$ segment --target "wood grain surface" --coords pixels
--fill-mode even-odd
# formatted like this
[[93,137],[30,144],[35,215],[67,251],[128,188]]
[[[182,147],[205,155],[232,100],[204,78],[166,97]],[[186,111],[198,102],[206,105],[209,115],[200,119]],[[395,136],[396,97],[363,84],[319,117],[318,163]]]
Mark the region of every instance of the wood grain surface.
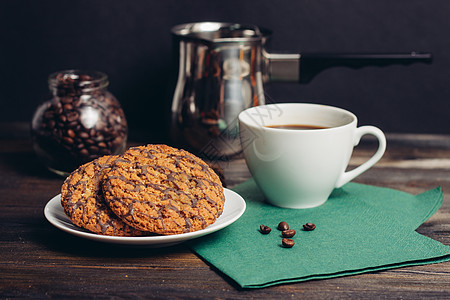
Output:
[[[244,290],[203,261],[182,244],[173,247],[154,249],[122,247],[98,243],[75,237],[60,231],[47,222],[43,214],[44,205],[59,192],[63,179],[45,170],[36,159],[30,141],[25,134],[19,137],[9,134],[0,141],[0,298],[205,298],[304,298],[317,299],[340,298],[396,298],[415,299],[432,298],[441,299],[450,298],[450,263],[408,267],[359,275],[276,286],[257,290]],[[445,193],[450,190],[450,136],[437,135],[388,135],[388,149],[383,159],[373,168],[359,177],[354,181],[379,186],[393,188],[416,194],[438,186],[443,188],[445,197],[441,209],[416,231],[450,246],[450,196]],[[232,187],[250,177],[248,170],[243,159],[239,157],[229,161],[215,162],[222,169],[228,187]],[[374,153],[373,141],[369,140],[355,149],[350,168],[356,165]]]

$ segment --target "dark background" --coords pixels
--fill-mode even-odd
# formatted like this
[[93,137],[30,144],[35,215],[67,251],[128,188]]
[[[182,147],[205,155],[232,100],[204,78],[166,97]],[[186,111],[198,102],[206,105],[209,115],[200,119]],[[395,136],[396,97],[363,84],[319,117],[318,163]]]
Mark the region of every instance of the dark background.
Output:
[[53,72],[71,68],[100,70],[108,74],[110,81],[109,89],[121,102],[129,122],[131,138],[138,136],[148,142],[161,142],[165,137],[163,116],[167,114],[169,97],[172,90],[172,42],[170,32],[171,27],[182,23],[204,21],[226,21],[253,24],[269,28],[274,32],[270,52],[300,53],[331,52],[345,53],[366,52],[409,52],[414,51],[431,52],[434,56],[433,65],[417,64],[407,66],[371,67],[355,70],[340,67],[327,70],[306,85],[291,83],[270,83],[266,88],[267,97],[276,102],[303,101],[335,105],[351,110],[359,116],[359,125],[372,124],[387,132],[450,133],[450,1],[398,0],[324,0],[278,1],[268,0],[234,1],[182,0],[84,1],[16,1],[0,1],[0,104],[0,122],[29,122],[37,105],[47,97],[47,76]]

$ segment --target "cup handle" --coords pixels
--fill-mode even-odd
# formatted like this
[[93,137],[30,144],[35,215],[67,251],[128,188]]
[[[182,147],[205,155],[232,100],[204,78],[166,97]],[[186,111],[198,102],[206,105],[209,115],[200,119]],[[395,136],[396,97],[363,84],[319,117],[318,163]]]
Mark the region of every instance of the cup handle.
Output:
[[376,153],[367,161],[358,167],[350,171],[344,172],[338,180],[337,179],[336,188],[341,187],[359,175],[366,171],[381,159],[386,149],[386,139],[384,134],[381,130],[376,127],[372,126],[363,126],[356,129],[355,134],[354,142],[354,146],[357,146],[360,140],[364,135],[369,134],[375,136],[378,140],[379,144]]

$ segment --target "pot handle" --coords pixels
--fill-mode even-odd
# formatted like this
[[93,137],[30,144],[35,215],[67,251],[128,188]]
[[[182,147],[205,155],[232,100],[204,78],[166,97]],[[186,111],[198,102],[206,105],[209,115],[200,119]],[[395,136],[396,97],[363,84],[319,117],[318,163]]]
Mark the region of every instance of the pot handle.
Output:
[[426,53],[410,52],[412,53],[364,54],[273,54],[265,53],[267,64],[268,81],[279,81],[298,82],[302,84],[308,83],[318,74],[322,71],[329,68],[341,66],[356,69],[368,66],[377,66],[381,67],[391,65],[409,65],[415,63],[432,63],[432,54]]
[[318,74],[327,68],[341,66],[357,69],[368,66],[376,66],[380,67],[392,65],[408,65],[421,62],[424,63],[432,63],[432,54],[428,53],[422,53],[412,52],[405,54],[327,54],[302,54],[300,60],[299,75],[299,83],[308,83]]

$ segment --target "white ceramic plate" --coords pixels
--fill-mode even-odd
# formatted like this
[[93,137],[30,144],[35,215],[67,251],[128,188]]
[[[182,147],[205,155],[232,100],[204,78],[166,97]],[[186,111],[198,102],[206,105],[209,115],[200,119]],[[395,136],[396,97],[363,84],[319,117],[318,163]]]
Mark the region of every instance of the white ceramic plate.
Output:
[[48,221],[53,225],[61,230],[74,235],[80,237],[96,241],[124,245],[129,245],[155,247],[162,247],[174,245],[191,239],[196,238],[212,233],[225,227],[233,223],[244,213],[246,206],[245,202],[241,196],[234,191],[224,188],[225,202],[223,213],[215,222],[206,228],[198,231],[180,234],[176,235],[160,236],[134,237],[126,237],[106,236],[92,233],[80,227],[73,225],[69,218],[65,214],[60,202],[60,194],[50,200],[45,207],[44,214]]

